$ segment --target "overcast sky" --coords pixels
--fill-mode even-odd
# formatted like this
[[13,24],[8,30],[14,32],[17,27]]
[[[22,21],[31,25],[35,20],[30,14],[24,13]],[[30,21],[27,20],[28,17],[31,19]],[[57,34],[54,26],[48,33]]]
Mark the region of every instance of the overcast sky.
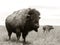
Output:
[[40,22],[39,20],[40,25],[60,25],[60,1],[58,0],[0,0],[0,25],[5,25],[5,21],[6,17],[15,11],[18,10],[25,8],[30,8],[28,7],[35,8],[40,11],[41,15],[41,17]]

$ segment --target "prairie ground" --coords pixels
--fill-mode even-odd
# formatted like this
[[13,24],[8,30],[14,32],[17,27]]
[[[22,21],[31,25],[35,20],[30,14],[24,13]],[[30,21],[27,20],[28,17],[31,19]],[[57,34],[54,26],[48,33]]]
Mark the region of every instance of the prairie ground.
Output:
[[27,43],[25,44],[23,42],[23,40],[21,36],[20,39],[17,43],[17,39],[15,34],[13,32],[12,34],[10,42],[8,39],[8,36],[6,28],[4,26],[0,26],[0,45],[55,45],[60,45],[60,26],[54,26],[54,30],[53,28],[50,32],[46,33],[43,33],[43,29],[41,28],[44,26],[40,26],[40,29],[39,27],[38,32],[32,31],[27,35],[26,39]]

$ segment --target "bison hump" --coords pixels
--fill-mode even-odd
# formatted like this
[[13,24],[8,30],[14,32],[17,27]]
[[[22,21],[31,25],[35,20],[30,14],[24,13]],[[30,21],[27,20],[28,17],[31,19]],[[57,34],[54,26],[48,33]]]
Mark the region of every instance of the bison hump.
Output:
[[17,26],[23,26],[25,24],[27,15],[28,15],[28,11],[30,10],[27,9],[23,9],[25,10],[20,10],[16,11],[10,15],[6,18],[6,23],[9,23],[12,27],[14,24],[15,28]]

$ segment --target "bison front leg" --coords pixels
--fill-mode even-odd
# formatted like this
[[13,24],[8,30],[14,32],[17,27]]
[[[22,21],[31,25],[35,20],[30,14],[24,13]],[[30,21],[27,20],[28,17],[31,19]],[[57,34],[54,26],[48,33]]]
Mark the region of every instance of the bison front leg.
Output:
[[17,42],[20,38],[21,34],[20,29],[16,29],[16,30]]
[[26,37],[28,33],[27,31],[26,33],[22,33],[22,36],[24,40],[25,43],[26,41]]

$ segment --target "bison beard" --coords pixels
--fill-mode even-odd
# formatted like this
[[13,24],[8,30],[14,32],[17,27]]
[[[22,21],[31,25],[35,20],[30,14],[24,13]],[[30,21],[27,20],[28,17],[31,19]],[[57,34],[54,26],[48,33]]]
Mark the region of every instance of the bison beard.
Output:
[[29,8],[27,9],[26,9],[22,11],[17,11],[15,12],[11,15],[10,15],[7,17],[5,22],[8,34],[9,38],[10,41],[12,32],[16,33],[17,39],[18,41],[22,33],[22,36],[24,40],[25,43],[25,39],[27,35],[30,31],[35,30],[37,32],[39,30],[37,30],[39,27],[39,16],[40,14],[37,10]]

